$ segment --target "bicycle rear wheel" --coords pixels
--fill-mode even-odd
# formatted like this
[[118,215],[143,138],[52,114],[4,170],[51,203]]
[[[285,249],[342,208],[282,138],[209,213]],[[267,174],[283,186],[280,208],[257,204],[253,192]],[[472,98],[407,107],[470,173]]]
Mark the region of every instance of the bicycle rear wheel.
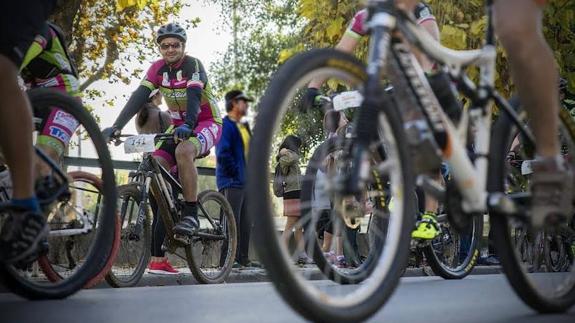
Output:
[[[450,225],[448,221],[438,221],[441,228],[441,234],[422,249],[428,264],[435,274],[445,279],[462,279],[471,273],[477,262],[479,255],[479,241],[481,240],[483,232],[483,216],[473,216],[473,219],[468,227],[460,231]],[[440,220],[443,215],[439,215]]]
[[[68,224],[56,223],[55,217],[59,212],[59,206],[68,203],[73,203],[74,195],[66,193],[74,190],[68,187],[64,176],[55,171],[59,165],[68,163],[72,157],[78,154],[78,147],[75,143],[82,141],[82,151],[93,153],[96,161],[93,167],[95,172],[100,172],[102,180],[102,202],[97,213],[91,213],[93,218],[81,217],[86,220],[96,222],[96,227],[86,226],[86,242],[79,249],[83,254],[82,259],[71,274],[56,282],[51,282],[46,275],[35,270],[29,271],[36,265],[6,266],[0,267],[0,275],[5,286],[12,291],[24,297],[31,299],[55,299],[65,297],[75,292],[83,287],[106,266],[112,253],[116,220],[115,206],[116,202],[115,178],[109,152],[107,146],[95,121],[79,101],[64,94],[50,89],[33,89],[28,92],[29,99],[34,110],[35,122],[45,118],[51,114],[56,114],[54,128],[58,128],[58,122],[63,123],[69,126],[78,124],[78,128],[70,138],[70,143],[64,153],[62,160],[55,161],[48,176],[49,181],[42,181],[43,188],[37,193],[45,205],[45,212],[49,223],[58,225],[51,225],[50,237],[71,233]],[[58,246],[50,243],[48,238],[48,251],[56,250]],[[42,166],[48,165],[43,161],[37,165]],[[76,212],[72,217],[80,217]],[[83,204],[89,201],[76,201]]]
[[[131,287],[136,285],[140,280],[145,271],[150,259],[151,233],[151,222],[150,213],[147,207],[142,210],[142,193],[139,188],[138,184],[132,183],[118,187],[119,204],[118,204],[121,223],[121,235],[118,255],[112,268],[105,277],[108,284],[114,287]],[[139,224],[138,217],[142,217]]]
[[186,256],[190,270],[198,282],[206,284],[214,284],[223,282],[228,276],[231,271],[236,254],[237,242],[237,230],[234,215],[228,202],[223,195],[215,191],[208,190],[201,192],[198,196],[198,201],[199,205],[198,216],[200,221],[199,234],[193,238],[193,242],[191,246],[186,248]]
[[[287,244],[288,232],[282,237],[277,233],[285,225],[283,217],[278,216],[270,192],[270,176],[273,172],[277,148],[287,134],[296,134],[305,139],[302,155],[305,163],[307,151],[314,147],[322,136],[321,129],[318,125],[323,118],[321,111],[313,111],[309,114],[298,113],[296,109],[309,82],[313,79],[326,79],[326,90],[335,92],[361,90],[366,78],[365,66],[353,57],[335,50],[325,49],[310,51],[293,57],[275,74],[261,102],[258,117],[250,147],[249,169],[247,194],[248,212],[257,218],[254,236],[259,256],[276,288],[285,300],[297,311],[309,320],[324,322],[334,322],[358,321],[368,318],[382,306],[395,289],[407,260],[411,230],[414,222],[412,196],[403,192],[413,191],[412,172],[401,121],[396,111],[389,107],[382,107],[378,119],[378,129],[372,129],[378,138],[369,151],[382,151],[381,158],[370,170],[379,172],[378,178],[384,180],[396,202],[395,210],[386,216],[389,224],[381,234],[382,247],[377,256],[377,264],[362,284],[342,285],[330,282],[317,282],[318,278],[325,277],[312,266],[297,266],[294,262],[304,252],[314,260],[317,250],[306,247],[302,240]],[[344,220],[358,219],[360,213],[351,211],[342,216]],[[339,202],[345,202],[345,197],[338,195]],[[336,176],[327,179],[333,184]],[[310,216],[300,212],[300,217]]]
[[[545,258],[546,242],[569,231],[575,238],[575,233],[568,223],[563,223],[554,227],[546,226],[539,230],[534,230],[529,224],[529,214],[522,218],[508,217],[498,214],[492,214],[490,218],[493,226],[496,250],[500,258],[504,272],[518,296],[529,306],[542,313],[552,313],[565,311],[575,304],[575,255],[567,259],[569,264],[562,266],[562,272],[553,271],[553,265]],[[534,159],[535,145],[522,136],[506,114],[502,115],[496,122],[492,136],[489,187],[491,192],[505,192],[524,207],[529,208],[530,193],[529,189],[530,171],[529,163]],[[566,162],[570,163],[571,169],[575,169],[575,122],[566,109],[560,109],[560,127],[557,131],[561,145],[561,153]],[[523,109],[519,106],[517,110],[522,122],[526,123],[527,117]]]
[[483,216],[466,214],[461,216],[470,216],[469,224],[464,228],[459,230],[449,222],[449,216],[446,212],[464,212],[461,208],[461,197],[454,186],[456,185],[448,179],[446,179],[446,188],[445,199],[439,208],[440,210],[437,218],[441,231],[440,235],[424,246],[422,250],[426,258],[428,264],[431,268],[434,274],[446,279],[462,279],[471,273],[476,264],[480,254],[479,249],[479,244],[483,235]]
[[[81,246],[86,243],[85,233],[80,233],[61,236],[54,235],[49,238],[48,244],[54,246],[64,246],[64,250],[59,250],[52,248],[48,254],[45,254],[38,258],[38,263],[43,272],[52,283],[64,279],[76,270],[76,266],[82,262],[85,252],[78,248],[74,251],[74,246]],[[101,179],[93,174],[80,171],[74,171],[67,174],[72,181],[70,188],[75,196],[75,201],[79,200],[84,201],[93,201],[95,205],[90,205],[86,209],[82,203],[73,204],[69,203],[64,203],[55,208],[60,214],[55,214],[51,217],[54,221],[50,223],[53,226],[61,226],[65,225],[78,226],[77,221],[80,219],[75,218],[70,221],[65,220],[57,224],[56,221],[61,221],[61,215],[70,212],[81,214],[88,218],[99,219],[93,214],[98,214],[102,207],[102,193],[103,185]],[[83,288],[90,288],[101,282],[110,269],[115,260],[118,251],[120,239],[120,222],[117,217],[115,227],[114,240],[111,254],[104,268],[91,279],[87,283]],[[91,228],[88,231],[94,231],[98,224],[94,222],[90,224]]]

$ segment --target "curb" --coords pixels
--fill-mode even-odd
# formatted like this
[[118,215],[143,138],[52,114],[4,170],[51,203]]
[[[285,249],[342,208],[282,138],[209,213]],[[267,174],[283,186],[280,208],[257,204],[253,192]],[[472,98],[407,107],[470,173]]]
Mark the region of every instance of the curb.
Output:
[[[175,275],[161,275],[145,273],[139,282],[135,287],[164,286],[191,285],[198,284],[191,273],[187,272]],[[270,282],[268,275],[264,269],[234,269],[223,284],[239,283]],[[419,268],[408,268],[402,277],[419,277],[434,276],[430,267],[421,267]],[[499,274],[503,271],[500,266],[476,266],[470,275],[480,275]],[[324,280],[325,278],[317,268],[303,268],[310,280]],[[106,282],[102,282],[94,288],[111,288]]]
[[[179,270],[188,271],[183,273],[175,275],[161,275],[145,273],[135,287],[167,286],[190,285],[195,285],[199,284],[194,278],[187,268],[182,268]],[[223,284],[241,283],[270,282],[269,277],[264,269],[250,269],[233,269],[229,276]],[[402,277],[419,277],[434,276],[430,267],[425,267],[415,268],[411,267],[406,269]],[[502,274],[501,266],[476,266],[470,275],[479,275]],[[317,268],[313,266],[309,268],[302,268],[302,271],[306,271],[306,274],[310,280],[324,280],[326,279]],[[95,286],[94,288],[113,288],[104,281]],[[0,293],[5,293],[10,292],[0,283]]]

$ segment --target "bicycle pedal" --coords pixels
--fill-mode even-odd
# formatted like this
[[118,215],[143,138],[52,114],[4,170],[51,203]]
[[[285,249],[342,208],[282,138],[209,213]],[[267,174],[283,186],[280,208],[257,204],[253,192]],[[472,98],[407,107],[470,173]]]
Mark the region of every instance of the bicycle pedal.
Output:
[[190,245],[192,242],[192,237],[185,235],[178,234],[174,234],[173,238],[177,241],[182,243],[186,245]]

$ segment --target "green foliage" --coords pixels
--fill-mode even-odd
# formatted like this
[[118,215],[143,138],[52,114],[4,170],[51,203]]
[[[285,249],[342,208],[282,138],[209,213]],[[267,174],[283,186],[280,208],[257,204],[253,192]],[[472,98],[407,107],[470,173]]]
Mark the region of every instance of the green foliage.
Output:
[[225,52],[220,54],[220,59],[210,67],[211,71],[211,77],[216,89],[222,94],[234,88],[242,89],[257,98],[261,96],[265,90],[271,76],[278,68],[278,57],[282,49],[291,48],[301,41],[294,32],[297,21],[296,9],[297,0],[289,0],[285,1],[275,0],[259,1],[255,3],[243,0],[217,0],[214,2],[221,6],[221,15],[227,23],[226,27],[232,30],[234,37],[233,41]]
[[575,92],[575,57],[573,53],[575,50],[575,2],[568,0],[557,0],[551,1],[545,12],[544,27],[544,33],[553,50],[560,69],[560,74],[569,81],[569,88],[571,92]]
[[[119,82],[127,83],[134,78],[138,79],[142,77],[142,70],[130,69],[128,63],[134,61],[146,61],[155,56],[155,46],[152,35],[155,30],[162,24],[166,23],[169,17],[178,15],[184,6],[184,0],[163,1],[155,0],[149,0],[144,7],[133,6],[117,12],[116,0],[70,0],[59,8],[53,18],[64,30],[69,36],[71,54],[79,68],[82,83],[81,86],[84,96],[91,98],[104,96],[100,91],[92,90],[85,91],[95,82],[99,80],[106,80],[112,84]],[[178,21],[188,28],[195,27],[199,20],[195,19],[188,21]],[[113,104],[114,100],[110,98],[108,103]]]

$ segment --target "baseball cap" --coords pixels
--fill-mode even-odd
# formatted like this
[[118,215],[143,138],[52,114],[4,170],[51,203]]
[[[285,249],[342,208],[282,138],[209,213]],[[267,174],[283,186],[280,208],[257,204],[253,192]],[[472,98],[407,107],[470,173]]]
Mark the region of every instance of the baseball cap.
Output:
[[233,90],[231,91],[230,91],[225,94],[225,98],[226,102],[228,102],[232,100],[237,100],[241,99],[250,102],[254,101],[254,100],[243,93],[242,91],[238,90]]

